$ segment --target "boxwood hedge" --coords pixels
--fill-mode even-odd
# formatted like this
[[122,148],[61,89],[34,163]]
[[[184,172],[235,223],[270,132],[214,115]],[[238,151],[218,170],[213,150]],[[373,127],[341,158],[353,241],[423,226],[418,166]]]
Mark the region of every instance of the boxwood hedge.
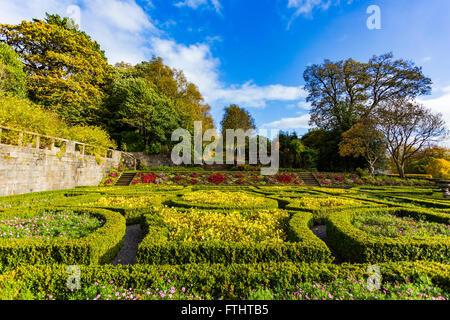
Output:
[[408,215],[434,222],[450,224],[450,215],[447,213],[435,212],[430,210],[409,208],[405,207],[403,208],[385,208],[349,210],[330,214],[327,221],[327,237],[330,244],[342,258],[349,262],[373,262],[409,260],[430,260],[447,263],[450,263],[450,239],[447,237],[423,237],[417,238],[405,237],[393,238],[371,235],[353,226],[352,219],[357,216],[373,214],[390,214],[402,216]]
[[[125,219],[119,214],[110,210],[76,207],[52,207],[52,211],[65,210],[70,210],[80,213],[87,213],[105,220],[104,224],[93,232],[85,237],[78,239],[64,239],[60,238],[46,239],[0,239],[0,264],[4,267],[13,267],[26,264],[49,264],[53,263],[76,264],[96,264],[107,263],[112,260],[121,248],[125,234]],[[10,210],[0,213],[0,217],[31,217],[48,210],[47,206],[40,208],[30,208],[18,210]]]
[[169,231],[159,215],[155,214],[143,216],[143,229],[146,235],[138,248],[136,262],[142,264],[167,264],[204,263],[250,263],[274,261],[313,262],[331,262],[333,258],[329,249],[324,242],[317,238],[309,228],[312,224],[313,218],[312,213],[294,213],[289,222],[288,234],[290,242],[270,243],[247,243],[220,241],[196,242],[169,241]]
[[[165,279],[177,279],[177,285],[191,288],[196,294],[211,298],[238,299],[247,297],[252,289],[258,288],[262,285],[268,285],[272,288],[281,288],[295,291],[296,286],[304,282],[328,282],[338,278],[345,278],[349,275],[366,282],[369,276],[367,272],[368,264],[346,264],[338,265],[322,263],[294,263],[288,262],[254,264],[198,264],[154,266],[150,265],[116,266],[107,265],[99,266],[80,266],[81,286],[91,285],[95,282],[102,283],[112,281],[117,284],[133,288],[148,288],[161,283],[161,276]],[[28,292],[35,296],[40,297],[51,294],[57,299],[65,299],[71,293],[67,287],[67,280],[69,276],[66,265],[22,266],[11,273],[0,276],[0,299],[24,299]],[[429,277],[433,283],[447,291],[450,289],[450,269],[449,265],[425,261],[411,262],[379,263],[382,281],[414,282],[425,275]]]

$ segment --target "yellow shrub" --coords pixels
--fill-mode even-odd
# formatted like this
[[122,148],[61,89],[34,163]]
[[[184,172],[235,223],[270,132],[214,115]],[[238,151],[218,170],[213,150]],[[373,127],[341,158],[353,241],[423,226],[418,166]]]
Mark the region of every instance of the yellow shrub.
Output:
[[429,164],[426,169],[427,173],[431,174],[435,179],[450,179],[450,162],[444,159],[436,159],[429,163]]

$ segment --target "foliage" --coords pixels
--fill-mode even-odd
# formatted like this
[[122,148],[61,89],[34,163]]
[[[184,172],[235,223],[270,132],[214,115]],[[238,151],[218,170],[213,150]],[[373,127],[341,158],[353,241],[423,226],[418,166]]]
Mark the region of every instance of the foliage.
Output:
[[353,155],[355,158],[363,156],[368,164],[370,175],[373,176],[375,172],[375,166],[379,159],[384,157],[386,149],[386,144],[380,131],[376,129],[376,124],[371,121],[366,121],[362,122],[358,122],[350,129],[342,134],[342,139],[339,145],[339,154],[342,156],[349,156]]
[[223,118],[221,122],[222,134],[225,136],[227,129],[237,130],[241,128],[244,132],[248,130],[256,128],[255,121],[248,111],[233,104],[226,108],[225,107],[225,112]]
[[21,98],[25,98],[27,94],[26,85],[26,75],[23,69],[23,64],[20,60],[19,56],[14,50],[4,43],[0,43],[0,92],[8,92],[13,94]]
[[195,191],[182,195],[180,200],[176,199],[172,200],[172,203],[178,206],[189,207],[214,208],[277,208],[277,203],[275,201],[249,193],[241,192],[229,192],[214,190],[208,191]]
[[182,211],[168,208],[164,208],[158,211],[169,231],[169,240],[174,241],[209,241],[216,240],[236,242],[252,242],[265,243],[280,242],[285,240],[285,236],[283,230],[283,226],[289,216],[287,212],[278,209],[268,210],[260,210],[240,212],[235,210],[222,212],[205,211],[196,209],[192,209],[188,211]]
[[404,167],[407,160],[409,159],[426,145],[435,139],[441,137],[446,134],[445,123],[441,114],[435,114],[429,109],[419,104],[403,100],[397,100],[383,104],[377,112],[377,116],[379,120],[379,128],[387,141],[388,151],[394,162],[401,178],[405,177]]
[[[204,99],[195,84],[188,82],[185,76],[181,70],[172,69],[163,63],[162,57],[153,57],[150,61],[141,63],[135,66],[136,75],[145,79],[151,87],[156,89],[173,102],[175,107],[178,112],[188,114],[192,121],[202,121],[202,126],[203,130],[214,128],[213,120],[210,114],[210,106],[204,103]],[[194,124],[190,123],[185,129],[192,129]]]
[[[366,64],[349,59],[336,62],[327,60],[321,65],[315,64],[307,67],[304,73],[305,88],[308,92],[307,102],[311,102],[312,106],[311,115],[311,122],[326,130],[340,130],[344,132],[354,125],[358,119],[367,119],[381,103],[396,98],[414,99],[418,95],[431,93],[431,79],[424,76],[421,69],[412,62],[401,59],[394,60],[392,52],[378,56],[373,56]],[[379,79],[390,79],[385,81]]]
[[186,115],[177,110],[172,101],[148,85],[148,84],[143,78],[123,77],[116,77],[111,86],[111,94],[108,100],[108,117],[109,126],[111,131],[121,131],[121,140],[129,146],[134,146],[131,151],[148,151],[148,153],[160,153],[163,146],[171,146],[171,132],[180,127],[186,127]]
[[24,69],[28,75],[27,84],[30,98],[35,102],[49,109],[54,111],[71,124],[96,124],[101,122],[103,100],[105,96],[104,89],[110,68],[105,58],[99,50],[99,46],[88,37],[77,32],[54,23],[36,20],[32,22],[23,21],[20,25],[10,25],[4,24],[0,25],[0,38],[17,52],[24,63]]
[[426,172],[431,175],[436,179],[450,179],[450,161],[443,159],[436,159],[432,161],[431,161],[426,168]]
[[[326,263],[277,263],[212,265],[208,264],[169,265],[159,266],[150,265],[116,266],[107,265],[99,266],[80,266],[81,283],[86,284],[85,289],[70,291],[67,287],[67,265],[35,265],[20,267],[14,273],[8,274],[0,279],[0,298],[9,300],[24,299],[49,299],[50,293],[55,300],[96,298],[105,285],[105,292],[112,288],[107,285],[141,290],[151,288],[153,293],[158,289],[167,290],[166,295],[174,288],[179,295],[173,294],[173,297],[180,297],[183,288],[195,297],[205,299],[236,299],[261,297],[261,294],[256,295],[254,290],[271,287],[271,297],[289,299],[300,289],[310,297],[319,293],[324,286],[338,290],[337,285],[343,289],[349,289],[355,298],[362,296],[366,298],[401,298],[397,293],[412,289],[414,298],[420,298],[419,292],[426,298],[433,296],[438,297],[438,293],[448,298],[449,282],[449,265],[426,261],[410,262],[378,263],[382,276],[381,288],[387,287],[389,292],[363,292],[362,283],[366,284],[370,276],[367,272],[368,264],[344,264],[338,265]],[[341,287],[341,280],[347,279],[351,279]],[[277,293],[284,293],[286,297],[280,297]],[[262,297],[271,298],[268,292]],[[294,298],[299,298],[297,293]]]

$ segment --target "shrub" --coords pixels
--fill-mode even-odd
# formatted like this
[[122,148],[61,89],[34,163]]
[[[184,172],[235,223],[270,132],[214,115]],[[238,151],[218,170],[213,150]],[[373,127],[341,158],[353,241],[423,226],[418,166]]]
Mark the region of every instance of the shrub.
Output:
[[327,237],[330,243],[340,256],[350,262],[375,262],[405,260],[432,260],[447,263],[450,261],[450,240],[446,237],[408,237],[394,238],[374,236],[357,228],[352,224],[354,219],[358,217],[390,214],[398,216],[410,216],[419,219],[423,219],[427,221],[449,224],[450,218],[449,214],[418,209],[404,208],[378,208],[380,209],[350,210],[341,212],[331,213],[328,218],[327,223]]
[[[254,290],[262,287],[279,288],[286,290],[297,291],[297,286],[305,287],[310,282],[332,283],[336,280],[351,276],[366,284],[369,277],[367,264],[344,264],[340,265],[321,263],[294,263],[288,262],[278,263],[273,262],[256,264],[211,264],[165,265],[158,266],[152,265],[117,266],[80,266],[81,284],[108,283],[112,280],[114,285],[137,289],[156,288],[166,288],[169,279],[175,282],[177,288],[187,288],[197,296],[207,299],[240,299],[254,296]],[[67,265],[42,265],[20,267],[14,272],[9,273],[0,279],[0,299],[42,299],[52,294],[54,299],[68,299],[78,292],[71,292],[67,287]],[[430,282],[427,286],[432,287],[436,285],[448,292],[450,285],[450,270],[448,265],[425,261],[411,262],[379,263],[382,279],[382,285],[388,282],[398,282],[402,284],[413,283],[422,283],[423,277],[428,277]]]
[[169,202],[175,206],[188,208],[197,207],[195,208],[214,209],[257,208],[277,208],[278,206],[277,201],[254,195],[250,193],[234,191],[232,192],[227,192],[215,190],[211,190],[209,191],[196,191],[185,194],[178,198],[173,199]]
[[[61,211],[71,210],[78,213],[86,213],[104,220],[105,222],[102,226],[83,238],[77,239],[62,239],[58,238],[46,239],[0,239],[0,265],[14,267],[25,264],[39,264],[60,263],[81,265],[82,264],[96,264],[109,262],[118,252],[122,244],[125,233],[125,220],[120,214],[107,210],[75,207],[59,208],[56,207],[52,210],[56,212]],[[49,210],[46,208],[30,208],[25,210],[12,210],[2,213],[2,217],[15,217],[30,218]]]
[[427,173],[432,175],[434,179],[446,179],[446,180],[450,179],[450,162],[444,159],[436,159],[432,161],[431,161],[427,167],[426,166],[426,171]]
[[[330,251],[326,245],[312,233],[308,226],[312,226],[312,215],[308,213],[298,213],[295,218],[290,220],[288,228],[288,239],[295,242],[285,242],[265,243],[249,241],[239,242],[217,240],[201,241],[179,241],[171,240],[171,231],[161,216],[157,214],[145,215],[143,226],[146,236],[139,246],[136,259],[137,263],[158,264],[213,263],[248,263],[274,261],[320,261],[324,262],[332,260]],[[234,232],[232,228],[229,232]],[[213,214],[221,214],[217,212]]]

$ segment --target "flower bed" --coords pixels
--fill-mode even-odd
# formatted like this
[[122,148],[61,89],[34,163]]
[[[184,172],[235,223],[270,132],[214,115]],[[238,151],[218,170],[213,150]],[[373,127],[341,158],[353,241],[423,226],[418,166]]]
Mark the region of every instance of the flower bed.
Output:
[[432,260],[446,263],[450,263],[450,238],[441,236],[399,237],[395,238],[371,234],[357,228],[353,223],[356,219],[364,219],[365,217],[384,216],[388,214],[402,217],[409,216],[419,220],[444,224],[448,226],[450,221],[450,215],[428,210],[409,208],[380,208],[378,209],[364,209],[350,210],[332,213],[328,216],[327,223],[327,237],[330,244],[337,252],[340,256],[350,262],[373,262],[407,260]]
[[[263,176],[258,173],[260,172],[231,172],[233,171],[225,172],[178,172],[138,172],[131,185],[160,184],[171,184],[188,186],[193,185],[209,185],[214,186],[231,185],[242,186],[273,185],[287,185],[298,186],[303,185],[303,182],[296,173],[282,173],[272,176]],[[102,185],[106,185],[104,182]]]
[[[213,223],[214,219],[221,220],[217,215],[228,213],[215,211],[208,213],[194,209],[189,212],[201,226],[187,222],[188,215],[180,213],[173,209],[163,209],[168,211],[161,215],[156,212],[145,216],[144,232],[146,236],[139,246],[136,261],[142,264],[174,264],[197,263],[248,263],[274,261],[332,261],[331,254],[326,244],[316,237],[309,228],[312,224],[312,213],[297,213],[289,220],[287,228],[287,236],[289,241],[277,241],[283,234],[281,229],[272,235],[268,234],[268,230],[273,230],[278,222],[267,213],[256,214],[252,211],[241,215],[250,217],[254,216],[259,217],[259,222],[252,225],[252,221],[245,221],[246,225],[251,228],[253,234],[241,228],[235,228],[237,222],[233,215],[229,216],[232,222],[220,225]],[[212,223],[210,225],[200,222],[202,213]],[[278,211],[272,211],[282,218],[282,213]],[[209,240],[204,242],[201,236],[206,236]],[[234,239],[228,233],[235,232]],[[177,221],[185,225],[176,226]],[[186,219],[176,220],[179,216]],[[176,234],[179,230],[183,230],[180,234]],[[267,239],[277,240],[267,242]],[[233,225],[232,229],[227,228]]]
[[402,237],[450,237],[450,227],[448,224],[440,223],[434,223],[418,219],[408,216],[399,217],[391,214],[384,214],[386,215],[364,216],[356,217],[352,222],[354,226],[363,231],[375,236],[395,238]]
[[[41,264],[56,263],[77,264],[75,265],[102,263],[109,262],[116,254],[120,248],[125,234],[125,219],[119,214],[111,211],[98,209],[74,207],[69,207],[65,208],[52,208],[52,212],[61,216],[68,212],[73,212],[78,215],[88,214],[104,222],[101,226],[89,233],[76,239],[65,237],[35,238],[0,238],[0,266],[13,267],[25,264]],[[25,220],[36,219],[48,212],[49,208],[28,208],[30,209],[12,210],[1,213],[1,217],[3,221],[17,217]]]
[[82,213],[77,213],[71,210],[64,210],[62,211],[44,211],[39,213],[33,217],[0,217],[0,238],[7,239],[37,239],[66,238],[77,239],[86,236],[98,228],[105,222],[84,212]]
[[289,216],[287,212],[279,209],[246,211],[245,212],[233,211],[218,212],[198,210],[182,211],[172,208],[164,208],[157,211],[169,232],[168,237],[169,241],[211,241],[216,240],[236,242],[246,242],[273,243],[285,241],[286,237],[283,230]]

